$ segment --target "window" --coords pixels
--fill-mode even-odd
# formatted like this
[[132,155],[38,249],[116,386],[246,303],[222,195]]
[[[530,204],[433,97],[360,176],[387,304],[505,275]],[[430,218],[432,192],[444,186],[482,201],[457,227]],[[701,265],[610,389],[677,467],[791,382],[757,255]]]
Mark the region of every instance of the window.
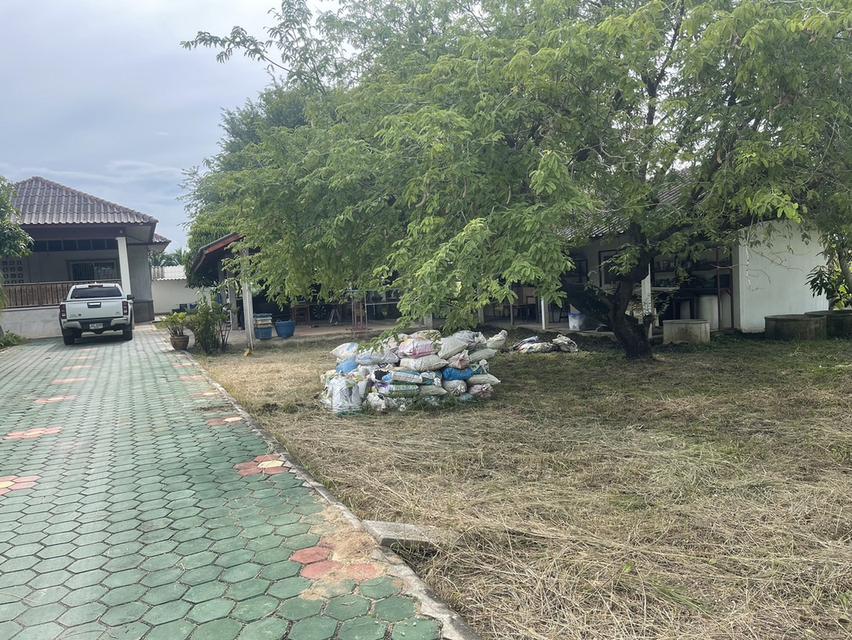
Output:
[[113,280],[118,278],[118,272],[114,260],[102,260],[98,261],[82,261],[69,263],[70,279],[74,281],[90,281]]
[[118,287],[114,286],[91,286],[89,287],[74,289],[70,299],[87,299],[98,298],[121,297],[121,294]]
[[573,270],[565,274],[565,281],[576,284],[586,284],[588,280],[588,260],[580,258],[572,258],[574,265]]
[[33,247],[33,252],[47,252],[101,250],[117,250],[117,240],[109,238],[107,239],[45,240],[35,240]]

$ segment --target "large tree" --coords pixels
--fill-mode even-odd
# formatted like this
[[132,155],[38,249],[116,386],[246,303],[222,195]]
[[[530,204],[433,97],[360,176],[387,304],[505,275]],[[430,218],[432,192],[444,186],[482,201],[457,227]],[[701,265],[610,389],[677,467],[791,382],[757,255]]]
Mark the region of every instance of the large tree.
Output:
[[[733,239],[743,226],[780,217],[802,224],[815,218],[812,206],[829,200],[842,217],[849,214],[849,177],[837,156],[848,157],[851,7],[840,0],[798,1],[743,0],[616,2],[533,0],[463,2],[344,0],[336,13],[312,16],[303,1],[285,0],[267,37],[257,40],[238,28],[225,37],[202,33],[186,46],[215,46],[224,60],[238,49],[280,73],[278,95],[260,113],[242,112],[237,119],[252,131],[251,139],[234,150],[227,143],[196,189],[197,211],[222,213],[259,250],[251,266],[279,300],[302,295],[317,283],[326,297],[338,296],[350,286],[399,288],[404,322],[432,312],[454,327],[469,323],[483,305],[512,298],[513,284],[535,284],[548,300],[564,300],[560,277],[570,266],[567,249],[603,227],[620,246],[613,289],[588,291],[607,309],[611,326],[631,359],[651,356],[646,332],[627,310],[655,255],[687,255]],[[269,105],[295,96],[304,102],[304,122],[271,123]]]

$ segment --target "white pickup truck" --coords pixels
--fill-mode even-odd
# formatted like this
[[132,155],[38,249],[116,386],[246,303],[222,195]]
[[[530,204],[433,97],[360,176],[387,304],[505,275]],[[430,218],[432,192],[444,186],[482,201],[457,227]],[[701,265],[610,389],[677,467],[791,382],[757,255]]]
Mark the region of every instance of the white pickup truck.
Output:
[[125,340],[133,340],[133,296],[124,294],[120,286],[113,283],[93,283],[89,284],[74,285],[70,290],[65,301],[60,304],[59,313],[59,320],[64,343],[71,346],[85,332],[100,334],[106,331],[121,331]]

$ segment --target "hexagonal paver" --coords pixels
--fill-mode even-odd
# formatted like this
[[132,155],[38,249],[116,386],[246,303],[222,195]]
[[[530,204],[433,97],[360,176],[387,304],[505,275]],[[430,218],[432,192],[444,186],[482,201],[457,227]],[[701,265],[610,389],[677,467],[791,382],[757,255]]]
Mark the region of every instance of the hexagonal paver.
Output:
[[219,619],[201,625],[195,630],[191,636],[192,640],[233,640],[240,634],[241,624],[235,620],[227,619]]
[[53,603],[35,607],[28,607],[22,613],[16,617],[15,621],[25,628],[33,627],[44,623],[56,621],[59,617],[67,611],[66,607],[59,603]]
[[145,613],[142,620],[151,625],[160,625],[181,619],[185,616],[192,606],[191,604],[180,600],[173,600],[154,606]]
[[174,583],[166,584],[148,590],[142,598],[143,601],[151,605],[158,605],[180,599],[183,594],[187,591],[188,587],[182,583]]
[[379,622],[369,617],[362,617],[342,622],[338,635],[339,640],[382,640],[385,636],[387,625]]
[[233,583],[240,582],[258,576],[262,568],[260,565],[249,563],[246,563],[231,567],[225,570],[220,577],[221,581]]
[[299,595],[308,588],[312,584],[309,580],[299,577],[292,577],[277,582],[272,585],[267,593],[283,600],[289,598]]
[[413,618],[396,623],[393,628],[392,640],[439,640],[441,636],[440,626],[434,620],[421,618]]
[[326,640],[332,637],[337,627],[337,621],[333,619],[319,616],[306,618],[295,623],[291,628],[288,636],[289,640]]
[[200,603],[193,606],[188,615],[188,618],[198,623],[202,623],[217,619],[226,617],[235,606],[235,602],[231,600],[227,600],[223,598],[215,598]]
[[324,600],[314,599],[307,599],[299,597],[295,597],[284,601],[281,605],[278,611],[279,615],[286,619],[296,621],[319,614],[324,604]]
[[348,595],[332,598],[329,602],[325,614],[336,619],[341,621],[359,617],[367,613],[370,607],[370,600],[357,595]]
[[118,626],[134,622],[140,618],[149,608],[146,604],[139,602],[131,602],[110,608],[101,617],[101,621],[110,626]]
[[270,581],[265,580],[258,578],[253,578],[232,584],[228,589],[226,593],[226,597],[238,601],[244,600],[265,593],[270,585]]
[[359,589],[360,593],[366,597],[377,600],[385,598],[400,593],[400,588],[396,582],[391,578],[387,577],[382,577],[365,581],[360,584]]
[[95,621],[107,610],[106,606],[97,602],[92,602],[74,607],[68,610],[58,618],[58,622],[65,626],[71,627],[81,625]]
[[416,606],[415,601],[410,598],[402,596],[393,596],[375,603],[374,614],[378,619],[390,622],[397,622],[413,616],[415,612]]
[[266,595],[262,595],[239,602],[232,612],[231,617],[243,621],[250,622],[271,615],[279,606],[279,600]]

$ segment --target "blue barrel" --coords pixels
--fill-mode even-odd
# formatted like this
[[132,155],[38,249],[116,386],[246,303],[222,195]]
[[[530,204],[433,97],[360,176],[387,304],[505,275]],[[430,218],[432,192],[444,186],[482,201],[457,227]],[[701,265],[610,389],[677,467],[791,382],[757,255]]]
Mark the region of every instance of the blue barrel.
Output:
[[268,340],[272,338],[272,327],[255,327],[254,331],[255,333],[255,337],[260,340]]
[[286,339],[294,335],[296,325],[295,321],[289,320],[291,321],[275,321],[275,329],[278,337]]

